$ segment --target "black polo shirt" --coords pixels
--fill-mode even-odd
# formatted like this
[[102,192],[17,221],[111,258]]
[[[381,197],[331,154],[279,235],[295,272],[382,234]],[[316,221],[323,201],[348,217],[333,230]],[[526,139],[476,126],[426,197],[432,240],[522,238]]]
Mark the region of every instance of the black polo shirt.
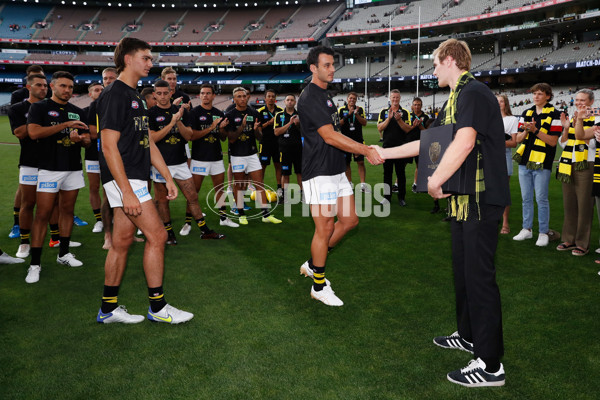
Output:
[[326,143],[316,130],[330,123],[336,131],[340,133],[339,118],[337,109],[327,91],[311,82],[302,92],[298,101],[298,111],[301,123],[301,130],[304,141],[302,159],[302,179],[306,181],[317,176],[334,176],[346,171],[345,153],[341,150]]
[[[38,150],[38,141],[31,139],[28,135],[23,139],[19,139],[20,145],[20,149],[19,166],[23,166],[35,168],[38,168],[38,157],[39,159]],[[27,117],[31,104],[27,99],[11,106],[8,111],[9,122],[13,133],[19,127],[27,124]]]
[[257,153],[256,138],[254,130],[254,125],[257,120],[259,120],[259,114],[252,107],[247,107],[245,111],[241,111],[236,108],[232,109],[227,113],[225,115],[229,122],[226,130],[231,131],[235,131],[242,123],[244,116],[247,120],[245,128],[235,142],[229,144],[230,155],[239,157],[252,155]]
[[[394,117],[393,116],[387,127],[383,132],[383,148],[395,147],[407,143],[408,139],[408,135],[402,129]],[[380,111],[379,116],[378,123],[385,121],[388,117],[390,107],[386,107]],[[410,124],[410,113],[406,110],[400,107],[399,112],[403,113],[402,114],[402,119],[405,123]]]
[[[218,161],[223,159],[220,138],[219,126],[201,138],[192,141],[192,159],[199,161]],[[223,112],[214,107],[208,110],[199,105],[191,110],[191,123],[192,129],[200,131],[209,128],[215,120],[225,117]]]
[[[150,179],[150,167],[151,163],[147,112],[143,100],[137,91],[120,80],[117,80],[103,90],[96,104],[98,123],[99,140],[102,141],[103,130],[110,129],[120,133],[118,147],[128,179],[146,180]],[[108,167],[102,151],[100,150],[99,157],[101,172],[101,179],[103,184],[109,182],[114,179]]]
[[[164,158],[165,163],[169,166],[178,165],[187,162],[187,157],[185,149],[187,142],[181,134],[176,123],[167,134],[160,140],[155,143]],[[149,125],[149,129],[153,131],[157,131],[161,130],[171,122],[173,115],[179,111],[179,106],[171,105],[168,109],[164,109],[158,106],[151,107],[148,112]],[[182,116],[181,121],[186,127],[190,127],[191,123],[189,114],[186,110]]]
[[[80,143],[75,143],[70,140],[70,128],[65,128],[59,132],[39,140],[38,168],[53,171],[75,171],[82,170],[81,153],[81,147]],[[70,103],[64,104],[57,103],[51,99],[46,99],[35,103],[30,106],[27,121],[28,124],[36,124],[45,127],[56,125],[72,120],[79,120],[87,124],[87,117],[82,109]],[[79,133],[87,133],[87,131],[80,131]]]

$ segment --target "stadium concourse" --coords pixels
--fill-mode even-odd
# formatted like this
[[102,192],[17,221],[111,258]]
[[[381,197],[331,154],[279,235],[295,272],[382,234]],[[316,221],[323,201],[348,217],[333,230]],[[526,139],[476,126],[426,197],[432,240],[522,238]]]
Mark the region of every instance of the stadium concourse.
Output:
[[[0,3],[0,167],[6,187],[0,194],[0,264],[9,264],[0,269],[0,304],[6,312],[0,342],[6,344],[2,362],[8,367],[0,380],[7,398],[345,398],[469,398],[439,377],[455,366],[457,355],[437,350],[430,340],[441,333],[442,346],[472,353],[472,345],[455,332],[452,284],[449,280],[451,256],[445,201],[435,202],[425,193],[416,193],[417,163],[405,164],[392,187],[384,185],[386,167],[373,166],[348,153],[346,174],[353,185],[360,224],[327,255],[328,279],[336,279],[336,294],[345,300],[335,312],[308,297],[306,280],[299,279],[298,268],[310,278],[312,221],[295,179],[281,179],[282,169],[291,174],[292,166],[277,161],[277,130],[297,120],[291,98],[296,101],[314,76],[306,56],[320,44],[332,49],[336,73],[322,98],[341,120],[355,128],[352,111],[367,118],[359,142],[386,147],[391,130],[376,127],[395,109],[392,98],[400,97],[398,131],[417,139],[422,121],[434,121],[451,94],[448,87],[439,88],[432,53],[448,38],[463,40],[470,46],[472,76],[489,87],[504,108],[507,156],[512,207],[506,208],[496,258],[504,312],[508,386],[492,395],[499,398],[592,398],[600,389],[588,372],[599,369],[597,341],[589,340],[599,328],[596,314],[600,232],[593,216],[580,210],[592,208],[590,190],[600,210],[598,182],[600,155],[594,134],[600,119],[586,113],[600,105],[600,11],[596,0],[290,0],[133,2],[17,0]],[[152,326],[146,321],[134,327],[98,329],[94,311],[100,296],[107,248],[102,232],[110,232],[111,214],[91,203],[91,174],[99,162],[85,157],[86,178],[74,211],[90,225],[73,227],[78,268],[59,268],[45,240],[41,281],[29,278],[29,230],[20,225],[21,203],[17,144],[28,132],[7,117],[15,93],[26,97],[27,68],[38,64],[49,84],[56,71],[66,71],[74,77],[69,109],[95,109],[99,90],[117,78],[114,48],[125,38],[139,38],[151,44],[152,69],[127,91],[133,111],[141,113],[138,98],[152,105],[155,86],[161,88],[162,104],[181,118],[166,137],[153,132],[170,144],[188,141],[188,163],[176,161],[188,196],[194,185],[205,217],[193,216],[182,193],[158,210],[169,239],[165,252],[165,284],[172,299],[197,316],[178,330]],[[262,177],[270,207],[259,202],[261,190],[238,181],[232,178],[229,145],[243,134],[252,142],[241,157],[253,157],[245,166]],[[139,265],[130,265],[121,297],[135,314],[143,313],[140,278],[143,243],[131,245]],[[194,173],[211,169],[195,162],[217,163],[225,188]],[[103,319],[114,311],[131,323],[145,320],[121,307],[107,307]],[[197,144],[203,138],[212,145],[209,160],[197,161]],[[60,247],[59,229],[51,221],[52,247]],[[203,242],[197,227],[225,240]],[[526,174],[544,175],[547,185],[525,181]],[[534,132],[559,137],[558,144],[534,137]],[[544,200],[549,204],[549,229],[543,229]],[[231,192],[245,192],[247,204],[235,203]],[[275,128],[265,140],[259,118]],[[153,110],[157,122],[165,121],[168,110]],[[105,307],[117,297],[110,290],[102,299]],[[532,224],[534,201],[539,224]],[[224,192],[226,205],[215,201]],[[228,115],[230,126],[219,126]],[[188,120],[187,108],[198,121]]]

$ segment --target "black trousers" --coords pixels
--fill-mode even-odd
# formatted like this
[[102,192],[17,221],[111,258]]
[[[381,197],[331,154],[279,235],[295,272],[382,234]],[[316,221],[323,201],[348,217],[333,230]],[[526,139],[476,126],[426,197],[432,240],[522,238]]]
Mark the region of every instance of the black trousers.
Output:
[[384,161],[383,168],[384,173],[383,182],[387,185],[384,193],[384,197],[389,201],[391,201],[391,189],[393,182],[393,172],[395,167],[398,183],[398,200],[404,200],[406,195],[406,183],[405,168],[407,164],[408,159],[390,159]]
[[500,293],[496,282],[494,260],[498,239],[498,230],[504,207],[480,204],[481,219],[472,221],[460,222],[453,221],[451,225],[454,279],[456,302],[456,311],[458,331],[461,337],[474,344],[475,357],[488,358],[500,358],[504,352]]

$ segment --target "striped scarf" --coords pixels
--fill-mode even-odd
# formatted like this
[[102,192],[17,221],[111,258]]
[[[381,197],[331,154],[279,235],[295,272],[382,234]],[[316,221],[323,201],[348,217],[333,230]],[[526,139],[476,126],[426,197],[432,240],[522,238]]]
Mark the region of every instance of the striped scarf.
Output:
[[[588,160],[588,146],[584,140],[576,140],[575,135],[574,122],[572,118],[569,130],[567,143],[562,153],[556,173],[556,178],[563,183],[572,183],[572,174],[573,170],[578,171],[584,170],[589,167]],[[584,129],[593,126],[596,118],[593,116],[583,120],[583,125]],[[575,159],[573,161],[573,154]]]
[[[536,137],[528,159],[526,164],[526,168],[533,170],[543,169],[543,165],[546,157],[546,143],[540,139]],[[551,104],[547,103],[544,107],[540,116],[541,124],[539,131],[543,133],[548,134],[550,131],[552,123],[552,118],[550,115],[556,110]],[[515,152],[513,158],[517,163],[521,162],[526,147],[526,143],[531,133],[528,133],[524,141]],[[532,122],[536,107],[535,105],[527,110],[524,118],[524,122]],[[523,123],[519,122],[519,129],[522,129]]]
[[[479,219],[480,215],[479,208],[479,194],[485,190],[485,186],[483,178],[482,155],[480,149],[480,143],[478,139],[475,148],[477,154],[476,177],[476,182],[475,195],[453,195],[449,197],[448,215],[455,218],[458,221],[467,221],[469,217]],[[451,91],[449,98],[440,116],[441,125],[446,125],[456,123],[457,101],[461,91],[469,82],[475,79],[470,72],[466,71],[459,76],[455,89]],[[470,209],[474,209],[474,213],[469,214]]]
[[596,145],[597,146],[595,155],[594,168],[593,173],[594,171],[593,180],[592,195],[595,196],[600,196],[600,143],[597,142]]

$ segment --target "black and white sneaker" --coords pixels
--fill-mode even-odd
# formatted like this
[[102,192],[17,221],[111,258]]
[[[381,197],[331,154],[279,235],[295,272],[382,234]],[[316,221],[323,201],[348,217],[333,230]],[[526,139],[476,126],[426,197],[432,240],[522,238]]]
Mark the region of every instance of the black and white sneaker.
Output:
[[475,360],[471,360],[467,366],[459,370],[453,371],[447,374],[448,381],[464,386],[471,387],[503,386],[505,383],[505,372],[502,364],[500,364],[500,369],[494,373],[490,373],[485,371],[486,366],[484,362],[480,357]]
[[463,339],[458,333],[459,332],[455,332],[449,336],[441,336],[433,338],[433,343],[440,347],[450,349],[456,349],[468,352],[473,354],[473,344]]

